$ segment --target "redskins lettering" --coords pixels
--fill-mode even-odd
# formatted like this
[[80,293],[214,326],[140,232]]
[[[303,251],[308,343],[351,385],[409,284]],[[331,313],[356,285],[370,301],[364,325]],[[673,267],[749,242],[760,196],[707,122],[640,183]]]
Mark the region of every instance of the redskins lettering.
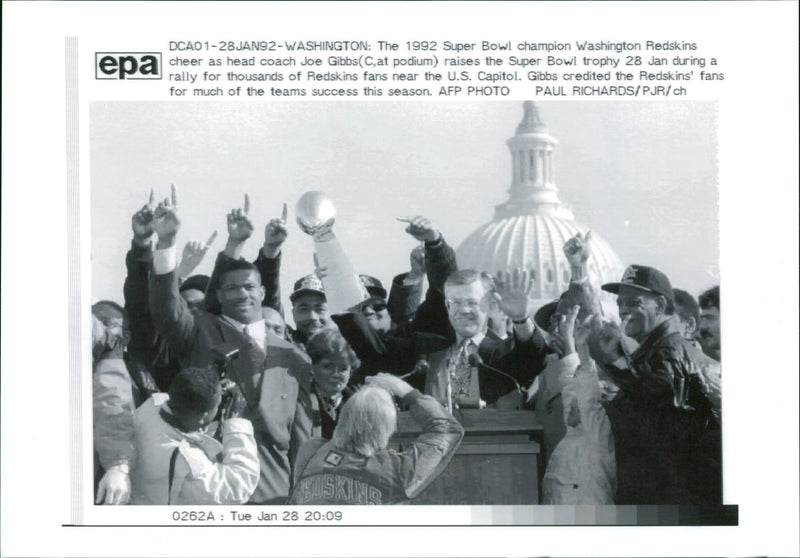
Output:
[[332,474],[319,474],[300,480],[294,492],[294,499],[296,504],[306,504],[321,501],[360,505],[382,505],[382,494],[380,490],[368,483],[344,476]]

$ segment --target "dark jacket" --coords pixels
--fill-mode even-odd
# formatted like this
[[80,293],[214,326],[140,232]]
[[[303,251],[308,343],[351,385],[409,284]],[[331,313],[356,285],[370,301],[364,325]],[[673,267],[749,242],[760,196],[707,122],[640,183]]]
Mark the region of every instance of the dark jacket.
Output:
[[[445,336],[422,332],[418,332],[405,337],[379,334],[372,330],[364,317],[356,312],[332,316],[341,332],[361,361],[361,374],[368,375],[381,371],[402,375],[413,370],[418,360],[423,359],[429,363],[429,370],[423,387],[428,394],[442,392],[436,386],[440,379],[437,374],[440,364],[447,356],[448,351],[456,342],[455,333]],[[527,387],[543,368],[546,356],[545,341],[538,328],[529,340],[521,342],[512,336],[505,340],[492,339],[486,336],[478,347],[478,353],[486,364],[512,375],[522,386]],[[478,376],[481,398],[489,404],[515,389],[514,383],[481,365]]]
[[297,471],[289,503],[308,505],[334,505],[357,504],[363,505],[402,504],[415,497],[443,471],[459,446],[464,434],[463,427],[434,400],[416,391],[412,391],[402,399],[409,406],[414,417],[423,429],[423,433],[406,449],[400,452],[390,449],[384,449],[368,457],[336,448],[333,443],[320,438],[315,438],[304,444],[297,461]]
[[444,296],[444,284],[449,275],[458,270],[455,253],[442,236],[439,241],[433,243],[425,242],[426,273],[429,284],[425,299],[418,307],[411,325],[411,331],[425,332],[443,335],[447,335],[451,329]]
[[652,504],[721,505],[721,445],[720,426],[713,414],[710,402],[703,392],[697,349],[682,337],[676,323],[671,319],[657,326],[630,357],[630,369],[620,369],[608,365],[606,369],[620,389],[618,396],[605,407],[614,433],[619,487],[615,500],[617,504]]
[[401,332],[410,327],[412,323],[422,299],[422,281],[416,284],[410,285],[405,285],[404,281],[408,275],[408,272],[397,275],[393,278],[387,303],[387,309],[396,330]]
[[132,243],[131,248],[126,255],[126,267],[127,273],[124,285],[124,307],[129,319],[131,338],[127,347],[126,362],[131,378],[138,393],[137,405],[145,401],[156,391],[167,391],[173,379],[181,369],[179,363],[171,353],[167,343],[155,328],[150,313],[148,299],[148,280],[150,265],[152,258],[152,245],[142,246]]

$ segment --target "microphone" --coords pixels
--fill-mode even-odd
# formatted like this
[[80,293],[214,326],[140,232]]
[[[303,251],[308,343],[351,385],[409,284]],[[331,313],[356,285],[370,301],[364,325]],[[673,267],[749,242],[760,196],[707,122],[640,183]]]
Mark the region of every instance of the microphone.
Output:
[[430,368],[430,367],[427,361],[421,358],[415,365],[414,369],[410,372],[403,375],[399,376],[399,378],[404,380],[409,377],[416,374],[421,373],[425,373],[426,375]]
[[523,393],[521,386],[513,376],[485,363],[482,358],[478,353],[473,353],[468,356],[468,361],[471,366],[478,368],[482,367],[486,369],[502,376],[510,380],[515,386],[517,393]]

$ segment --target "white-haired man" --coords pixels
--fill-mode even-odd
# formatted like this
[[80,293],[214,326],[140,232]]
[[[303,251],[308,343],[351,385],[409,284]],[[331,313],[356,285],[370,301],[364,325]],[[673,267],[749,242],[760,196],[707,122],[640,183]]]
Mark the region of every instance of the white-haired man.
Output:
[[[402,380],[390,374],[380,373],[366,379],[367,386],[354,394],[345,404],[331,441],[315,437],[303,445],[296,461],[293,488],[289,500],[289,504],[318,505],[340,505],[347,504],[372,505],[405,503],[415,497],[443,471],[460,444],[464,434],[463,427],[432,397],[424,395]],[[423,432],[404,452],[388,449],[389,441],[396,428],[396,409],[391,396],[400,398],[423,428]]]

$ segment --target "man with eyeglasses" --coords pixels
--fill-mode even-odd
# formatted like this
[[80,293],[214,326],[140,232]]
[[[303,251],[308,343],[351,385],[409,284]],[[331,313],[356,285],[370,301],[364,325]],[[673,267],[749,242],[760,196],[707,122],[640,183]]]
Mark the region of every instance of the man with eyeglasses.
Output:
[[[420,216],[401,220],[408,223],[406,231],[417,239],[425,242],[427,270],[430,287],[425,301],[418,310],[412,331],[406,334],[379,334],[370,327],[366,317],[358,311],[331,316],[362,362],[362,367],[390,372],[400,375],[413,371],[425,372],[424,390],[447,407],[480,407],[484,405],[515,406],[521,404],[521,397],[500,398],[516,391],[515,381],[527,386],[543,368],[546,351],[545,338],[530,318],[531,311],[529,293],[532,283],[528,273],[499,274],[496,282],[490,275],[472,270],[455,270],[455,259],[446,257],[447,245],[428,219]],[[497,308],[513,321],[514,334],[503,339],[486,335],[489,313]],[[419,360],[425,360],[426,366],[418,366]]]
[[382,284],[377,278],[362,273],[359,277],[369,296],[360,306],[360,310],[367,320],[369,324],[376,332],[383,333],[389,332],[393,326],[392,319],[389,313],[386,298],[387,293]]

